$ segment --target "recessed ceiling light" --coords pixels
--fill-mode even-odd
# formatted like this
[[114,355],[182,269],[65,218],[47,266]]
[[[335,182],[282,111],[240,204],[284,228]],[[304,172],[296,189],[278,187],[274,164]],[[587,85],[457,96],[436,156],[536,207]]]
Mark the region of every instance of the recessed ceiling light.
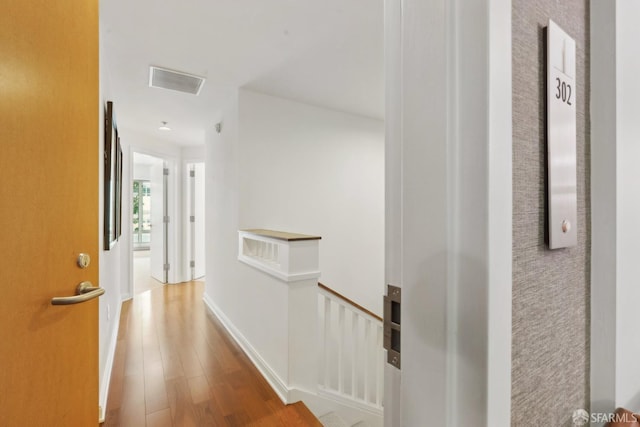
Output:
[[172,129],[167,126],[167,122],[166,121],[162,121],[162,126],[161,126],[157,129],[164,131],[169,131]]

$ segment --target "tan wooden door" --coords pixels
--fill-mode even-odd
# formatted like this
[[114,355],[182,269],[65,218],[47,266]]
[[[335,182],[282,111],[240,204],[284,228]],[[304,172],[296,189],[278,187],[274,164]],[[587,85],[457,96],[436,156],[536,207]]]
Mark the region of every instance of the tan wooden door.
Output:
[[[0,20],[0,425],[7,427],[51,426],[82,427],[98,424],[98,299],[69,306],[51,306],[51,297],[75,295],[75,286],[84,280],[98,285],[99,177],[98,0],[32,1],[4,0]],[[77,267],[76,258],[81,251],[91,255],[91,265],[85,269]]]

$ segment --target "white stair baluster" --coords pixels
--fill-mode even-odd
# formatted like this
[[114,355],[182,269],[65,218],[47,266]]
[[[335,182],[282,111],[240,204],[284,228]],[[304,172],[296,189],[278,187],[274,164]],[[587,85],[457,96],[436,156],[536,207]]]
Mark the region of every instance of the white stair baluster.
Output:
[[325,357],[324,376],[324,387],[329,389],[330,385],[330,346],[331,324],[331,305],[332,303],[330,297],[325,297],[324,300],[325,304],[324,309],[324,353]]
[[357,399],[357,365],[358,367],[357,358],[358,325],[358,321],[359,319],[356,312],[352,311],[352,344],[351,355],[352,359],[351,380],[352,386],[351,395],[353,399]]
[[345,308],[343,304],[339,304],[338,319],[338,328],[339,332],[338,345],[338,390],[341,394],[344,393],[344,351],[343,347],[344,343],[344,328]]
[[370,375],[369,364],[370,354],[369,350],[370,348],[370,330],[371,322],[369,319],[365,319],[364,342],[364,346],[365,350],[364,355],[364,392],[363,399],[365,402],[369,402],[369,398],[370,390],[369,391]]
[[383,331],[382,327],[377,327],[377,336],[375,352],[376,358],[376,393],[376,398],[375,402],[377,406],[382,406],[383,386],[384,357],[383,344]]

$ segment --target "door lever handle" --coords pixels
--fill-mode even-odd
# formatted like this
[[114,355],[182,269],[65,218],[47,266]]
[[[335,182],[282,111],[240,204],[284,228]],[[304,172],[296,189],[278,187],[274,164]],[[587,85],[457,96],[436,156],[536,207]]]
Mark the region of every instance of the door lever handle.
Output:
[[64,297],[55,297],[51,299],[51,305],[68,305],[81,303],[99,297],[105,293],[105,289],[99,287],[95,287],[88,281],[84,281],[79,284],[76,288],[76,295],[72,296]]

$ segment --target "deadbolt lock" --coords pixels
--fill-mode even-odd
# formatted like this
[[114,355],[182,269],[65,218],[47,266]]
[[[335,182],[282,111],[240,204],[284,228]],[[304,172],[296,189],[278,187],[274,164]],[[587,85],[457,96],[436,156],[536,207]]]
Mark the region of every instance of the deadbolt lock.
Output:
[[77,263],[78,267],[82,269],[86,269],[90,264],[91,259],[89,255],[85,253],[80,253],[77,259]]

